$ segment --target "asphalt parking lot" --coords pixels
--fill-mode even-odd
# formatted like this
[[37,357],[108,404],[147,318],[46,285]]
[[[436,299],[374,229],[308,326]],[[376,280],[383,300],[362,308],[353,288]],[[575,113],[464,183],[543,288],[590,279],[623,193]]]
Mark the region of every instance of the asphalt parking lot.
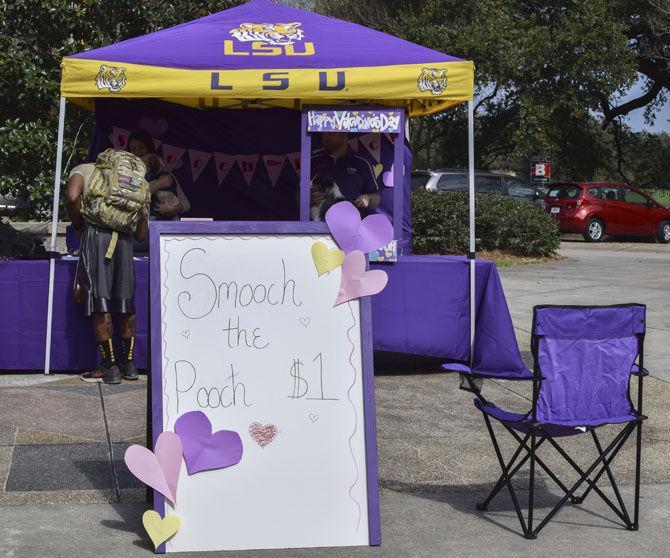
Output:
[[663,245],[650,242],[629,242],[607,241],[596,244],[586,243],[576,236],[570,236],[561,242],[560,254],[567,259],[546,264],[518,266],[499,269],[501,278],[521,349],[527,352],[532,316],[532,306],[540,304],[573,304],[586,305],[637,302],[647,304],[647,332],[645,340],[645,365],[653,375],[666,381],[670,381],[670,244]]

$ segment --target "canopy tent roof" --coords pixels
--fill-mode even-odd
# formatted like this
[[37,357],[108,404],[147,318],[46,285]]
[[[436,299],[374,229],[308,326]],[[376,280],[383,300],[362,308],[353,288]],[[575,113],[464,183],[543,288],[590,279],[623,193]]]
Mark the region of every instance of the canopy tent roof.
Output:
[[450,56],[362,26],[263,0],[254,0],[240,6],[173,27],[104,47],[63,58],[61,94],[75,103],[92,108],[95,98],[156,98],[196,107],[259,107],[276,106],[296,108],[311,104],[367,104],[405,106],[411,116],[430,114],[471,99],[473,95],[473,63]]

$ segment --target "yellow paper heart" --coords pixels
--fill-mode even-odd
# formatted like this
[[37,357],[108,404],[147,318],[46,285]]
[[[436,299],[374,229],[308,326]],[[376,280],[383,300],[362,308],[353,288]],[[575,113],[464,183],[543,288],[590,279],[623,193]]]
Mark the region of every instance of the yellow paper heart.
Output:
[[312,257],[316,267],[319,276],[320,276],[340,266],[343,262],[345,258],[344,252],[336,248],[330,249],[322,242],[318,241],[312,245],[311,249]]
[[144,527],[156,548],[176,534],[180,526],[180,518],[175,515],[171,515],[161,518],[159,514],[151,509],[143,513],[142,520]]
[[375,177],[379,177],[379,176],[383,170],[383,166],[382,164],[378,164],[374,167]]

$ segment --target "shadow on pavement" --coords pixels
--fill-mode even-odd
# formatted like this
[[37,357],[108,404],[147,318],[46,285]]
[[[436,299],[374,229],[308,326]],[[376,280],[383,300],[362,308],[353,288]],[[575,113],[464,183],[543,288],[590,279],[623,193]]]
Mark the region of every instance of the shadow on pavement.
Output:
[[375,375],[404,375],[420,373],[443,372],[441,366],[446,360],[441,358],[429,357],[382,351],[374,351],[374,365]]
[[[142,525],[142,506],[132,506],[130,507],[126,504],[112,504],[112,507],[118,515],[120,519],[104,519],[99,523],[104,527],[123,532],[134,533],[139,538],[133,541],[133,545],[153,552],[154,548],[145,531]],[[146,509],[149,509],[147,505]]]
[[[487,512],[476,510],[476,504],[485,500],[492,488],[492,484],[472,484],[464,491],[462,486],[393,482],[384,487],[388,490],[403,493],[408,493],[420,498],[448,505],[454,510],[463,514],[475,516],[506,531],[522,536],[521,528],[517,518],[515,509],[507,488],[503,488],[490,504]],[[594,494],[587,499],[585,504],[577,505],[567,502],[550,522],[579,527],[588,527],[618,530],[625,530],[625,525],[612,515],[603,514],[593,509],[593,504],[601,504],[602,500]],[[562,499],[562,495],[550,491],[548,487],[553,485],[540,478],[536,480],[535,501],[534,527],[538,525],[549,511]],[[525,520],[527,519],[528,492],[523,486],[529,479],[522,477],[514,488]],[[568,520],[563,513],[568,510],[573,511]],[[574,510],[579,513],[580,519],[575,518]],[[584,492],[582,487],[577,493]]]

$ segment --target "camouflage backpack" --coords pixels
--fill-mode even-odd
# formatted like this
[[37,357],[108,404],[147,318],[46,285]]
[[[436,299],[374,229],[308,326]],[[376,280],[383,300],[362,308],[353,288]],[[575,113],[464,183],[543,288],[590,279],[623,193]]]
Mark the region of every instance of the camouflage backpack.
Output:
[[142,160],[128,152],[115,150],[110,148],[101,153],[98,157],[89,183],[82,197],[82,214],[88,222],[120,233],[132,233],[136,230],[141,214],[148,215],[149,205],[151,196],[148,183],[145,179],[146,167]]

